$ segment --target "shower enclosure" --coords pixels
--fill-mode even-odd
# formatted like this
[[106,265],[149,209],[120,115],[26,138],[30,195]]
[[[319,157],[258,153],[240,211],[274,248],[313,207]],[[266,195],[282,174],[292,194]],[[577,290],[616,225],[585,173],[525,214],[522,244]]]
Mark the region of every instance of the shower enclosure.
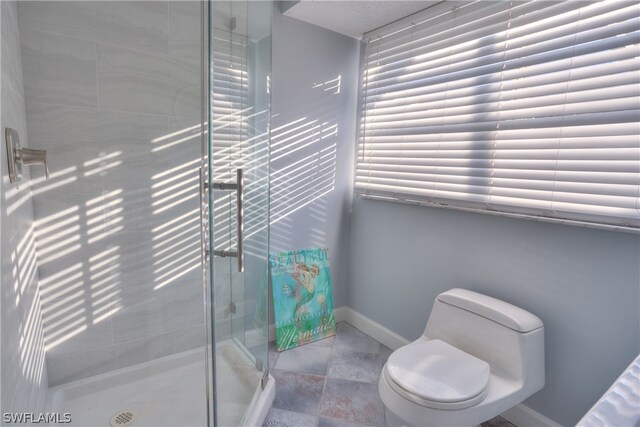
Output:
[[[271,1],[43,2],[2,1],[1,5],[2,39],[1,167],[1,331],[2,424],[42,421],[43,416],[54,424],[85,426],[227,426],[260,424],[273,400],[274,384],[268,373],[268,339],[269,145],[271,42]],[[38,162],[28,164],[5,147],[5,131],[28,153],[38,153]],[[9,180],[9,165],[22,167],[22,177]],[[49,173],[38,165],[46,160]]]
[[[269,76],[271,64],[271,3],[260,1],[215,1],[210,4],[209,26],[210,58],[209,102],[210,106],[208,161],[206,186],[208,190],[208,253],[213,255],[212,281],[214,285],[215,323],[215,383],[216,395],[214,412],[219,425],[260,424],[256,412],[253,419],[239,419],[243,414],[238,408],[252,406],[262,395],[262,388],[268,385],[268,311],[267,307],[269,232],[269,134],[270,112]],[[273,395],[273,379],[269,389]]]

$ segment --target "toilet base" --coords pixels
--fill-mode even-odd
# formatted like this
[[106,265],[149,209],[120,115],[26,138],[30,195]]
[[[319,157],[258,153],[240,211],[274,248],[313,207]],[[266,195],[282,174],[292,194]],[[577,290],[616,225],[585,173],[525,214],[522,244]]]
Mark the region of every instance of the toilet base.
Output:
[[[384,409],[385,417],[385,423],[386,427],[414,427],[409,424],[396,415],[392,411],[385,407]],[[478,424],[473,426],[468,427],[482,427]],[[465,427],[464,425],[459,427]],[[418,427],[420,426],[415,426]]]
[[385,411],[385,418],[389,427],[467,427],[476,426],[498,415],[521,401],[521,397],[524,393],[523,390],[517,390],[509,389],[509,385],[499,378],[494,378],[493,385],[484,401],[477,405],[459,410],[443,410],[426,407],[415,403],[398,394],[387,382],[385,375],[381,375],[378,389]]
[[385,423],[386,427],[408,427],[406,423],[397,416],[391,411],[387,408],[385,406],[384,410],[385,416]]

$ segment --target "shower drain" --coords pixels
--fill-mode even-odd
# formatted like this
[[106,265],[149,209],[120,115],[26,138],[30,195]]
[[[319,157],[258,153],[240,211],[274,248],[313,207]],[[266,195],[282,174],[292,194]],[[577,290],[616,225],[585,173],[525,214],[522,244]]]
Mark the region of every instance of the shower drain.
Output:
[[136,417],[136,412],[132,410],[124,410],[116,413],[111,417],[110,422],[110,427],[121,427],[128,426],[132,424]]

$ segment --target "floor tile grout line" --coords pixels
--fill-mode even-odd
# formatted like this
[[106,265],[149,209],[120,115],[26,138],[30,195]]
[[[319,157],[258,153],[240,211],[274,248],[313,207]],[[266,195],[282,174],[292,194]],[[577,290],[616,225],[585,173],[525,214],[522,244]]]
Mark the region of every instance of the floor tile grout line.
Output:
[[322,405],[324,400],[325,392],[327,386],[327,382],[330,366],[332,362],[335,348],[333,343],[331,347],[331,351],[329,359],[327,365],[327,369],[324,382],[322,391],[320,396],[320,400],[318,403],[318,407],[317,412],[318,417],[317,422],[319,426],[320,420],[320,416]]
[[354,380],[340,378],[332,377],[327,376],[328,379],[340,381],[353,383],[365,385],[374,385],[378,383],[378,380],[377,380],[370,382],[369,382]]
[[294,371],[283,369],[277,368],[273,368],[274,371],[289,373],[297,375],[301,375],[319,377],[326,377],[326,375],[317,374]]

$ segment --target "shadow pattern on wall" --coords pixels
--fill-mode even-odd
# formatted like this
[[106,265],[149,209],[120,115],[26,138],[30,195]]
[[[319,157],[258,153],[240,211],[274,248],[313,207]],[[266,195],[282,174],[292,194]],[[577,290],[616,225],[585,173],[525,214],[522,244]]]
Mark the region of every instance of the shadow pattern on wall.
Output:
[[[309,244],[318,247],[327,246],[326,232],[326,202],[323,197],[335,190],[336,178],[336,160],[337,144],[339,136],[341,76],[338,76],[325,82],[315,83],[309,88],[313,101],[306,105],[300,105],[298,112],[304,112],[305,116],[293,118],[283,125],[274,128],[271,135],[272,141],[271,157],[272,163],[271,206],[271,240],[274,250],[292,250],[295,240],[294,233],[305,233],[310,237]],[[308,206],[313,207],[307,211],[309,228],[304,230],[294,230],[291,215]],[[283,120],[275,115],[274,120]]]
[[73,2],[32,2],[19,4],[19,12],[28,126],[32,146],[47,150],[52,178],[35,177],[32,181],[46,355],[50,385],[56,385],[204,345],[200,238],[199,171],[201,152],[201,125],[200,4],[196,2]]

